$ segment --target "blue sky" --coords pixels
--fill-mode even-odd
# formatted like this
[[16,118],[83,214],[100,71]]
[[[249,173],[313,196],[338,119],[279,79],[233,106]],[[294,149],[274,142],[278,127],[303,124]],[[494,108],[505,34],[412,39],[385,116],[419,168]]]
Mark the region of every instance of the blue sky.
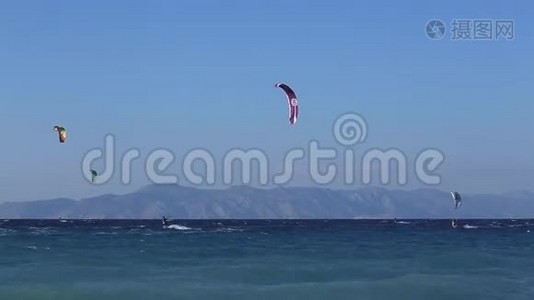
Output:
[[[534,27],[532,2],[448,1],[444,3],[421,1],[243,1],[98,1],[84,2],[36,1],[13,1],[0,4],[0,125],[4,132],[0,158],[0,201],[40,199],[63,196],[76,198],[104,193],[126,192],[147,184],[141,163],[134,165],[135,179],[130,186],[122,186],[117,176],[105,185],[93,186],[85,181],[80,170],[83,155],[92,148],[102,147],[105,134],[112,133],[117,139],[118,154],[133,147],[140,149],[143,159],[152,149],[164,147],[176,152],[177,157],[193,148],[203,147],[220,156],[233,147],[264,149],[279,165],[285,151],[314,139],[327,146],[336,146],[331,132],[334,119],[344,112],[355,111],[366,118],[369,128],[368,140],[359,149],[395,147],[405,151],[410,158],[427,147],[439,148],[447,158],[439,171],[444,182],[438,188],[477,192],[504,192],[532,188],[534,181],[533,69]],[[438,41],[426,38],[425,23],[436,18],[444,21],[449,31],[451,19],[514,19],[516,38],[512,41],[450,41],[450,34]],[[288,126],[284,95],[272,85],[281,80],[294,87],[300,100],[301,114],[297,127]],[[52,128],[56,123],[68,128],[69,143],[60,145]],[[179,161],[169,171],[179,173]],[[305,184],[306,180],[297,178],[295,184]]]

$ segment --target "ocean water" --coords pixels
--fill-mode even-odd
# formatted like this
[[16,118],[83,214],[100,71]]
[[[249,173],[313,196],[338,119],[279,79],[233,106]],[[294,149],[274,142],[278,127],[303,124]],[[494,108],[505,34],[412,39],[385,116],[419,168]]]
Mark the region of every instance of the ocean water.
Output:
[[160,220],[0,220],[0,299],[280,299],[526,299],[534,299],[534,220],[464,220],[462,228],[452,229],[448,220],[410,220],[394,222],[386,220],[221,220],[173,221],[174,227],[163,229]]

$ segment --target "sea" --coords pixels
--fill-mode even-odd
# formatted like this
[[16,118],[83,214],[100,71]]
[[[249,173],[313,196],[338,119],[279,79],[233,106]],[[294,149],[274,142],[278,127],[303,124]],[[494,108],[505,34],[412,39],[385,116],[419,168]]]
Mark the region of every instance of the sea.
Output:
[[460,227],[452,229],[450,220],[172,220],[169,227],[163,228],[161,220],[0,220],[0,299],[303,299],[383,299],[387,300],[446,299],[534,299],[534,220],[461,220]]

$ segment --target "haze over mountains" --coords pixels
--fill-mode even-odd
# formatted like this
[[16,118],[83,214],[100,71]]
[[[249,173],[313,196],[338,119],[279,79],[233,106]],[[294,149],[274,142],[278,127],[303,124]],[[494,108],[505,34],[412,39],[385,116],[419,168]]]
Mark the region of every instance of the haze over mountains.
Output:
[[367,218],[534,218],[534,194],[526,191],[503,195],[464,195],[463,205],[455,212],[450,194],[436,189],[402,190],[389,190],[381,188],[365,188],[354,190],[334,190],[322,188],[304,187],[261,189],[243,186],[230,187],[225,189],[203,189],[173,185],[150,185],[133,193],[122,195],[106,195],[78,200],[61,198],[57,199],[23,202],[7,202],[0,204],[0,218],[82,218],[145,219],[160,218],[164,215],[177,219],[230,219],[325,218],[338,219]]

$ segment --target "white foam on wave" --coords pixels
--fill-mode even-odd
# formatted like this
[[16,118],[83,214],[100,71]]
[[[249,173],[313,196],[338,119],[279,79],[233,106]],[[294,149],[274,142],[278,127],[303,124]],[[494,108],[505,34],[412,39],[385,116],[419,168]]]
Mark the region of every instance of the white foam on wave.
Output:
[[93,235],[115,235],[118,233],[116,232],[108,232],[101,231],[93,233]]
[[172,224],[170,225],[164,228],[168,229],[183,230],[191,230],[191,228],[185,226],[174,224]]
[[468,229],[474,229],[479,228],[478,226],[474,226],[467,224],[463,226],[463,228]]
[[0,236],[5,236],[9,235],[13,233],[16,233],[16,230],[1,228],[0,229]]
[[32,235],[48,235],[56,233],[57,231],[53,229],[44,227],[41,228],[37,227],[29,227],[31,236]]
[[224,228],[216,229],[215,232],[242,232],[246,230],[237,228],[232,228],[228,227],[230,228]]

